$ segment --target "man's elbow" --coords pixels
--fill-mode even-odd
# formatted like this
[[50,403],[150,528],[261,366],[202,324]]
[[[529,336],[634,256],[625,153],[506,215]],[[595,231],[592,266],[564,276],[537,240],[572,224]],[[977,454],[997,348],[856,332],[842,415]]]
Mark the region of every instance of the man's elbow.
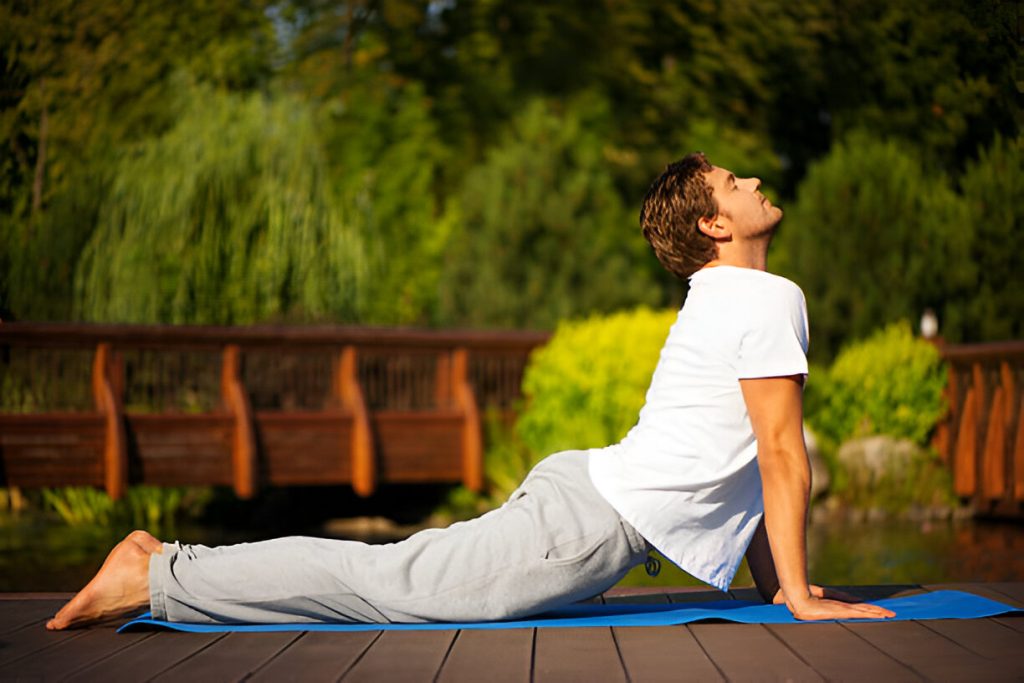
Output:
[[759,445],[757,457],[759,466],[763,476],[782,476],[788,479],[793,478],[810,480],[810,466],[806,451],[802,444],[798,446],[782,444],[770,444]]

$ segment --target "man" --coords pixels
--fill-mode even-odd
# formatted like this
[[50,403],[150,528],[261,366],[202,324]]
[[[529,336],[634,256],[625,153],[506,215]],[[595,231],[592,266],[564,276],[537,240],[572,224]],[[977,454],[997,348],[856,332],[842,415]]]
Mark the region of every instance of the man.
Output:
[[851,603],[807,582],[805,532],[810,473],[802,432],[802,390],[806,371],[807,322],[803,294],[795,284],[766,272],[767,247],[783,213],[760,194],[757,178],[739,179],[725,169],[711,166],[702,154],[692,154],[670,166],[650,188],[641,212],[641,228],[665,268],[691,282],[689,296],[667,339],[638,423],[620,443],[600,450],[560,452],[542,461],[501,508],[469,522],[421,532],[400,543],[376,546],[347,541],[289,538],[217,548],[162,543],[145,532],[133,532],[113,550],[95,578],[46,625],[52,630],[87,624],[149,605],[157,618],[204,622],[378,622],[465,621],[523,617],[581,599],[610,588],[654,546],[692,575],[725,590],[745,551],[758,589],[767,601],[784,602],[797,619],[884,618],[895,614],[875,605]]

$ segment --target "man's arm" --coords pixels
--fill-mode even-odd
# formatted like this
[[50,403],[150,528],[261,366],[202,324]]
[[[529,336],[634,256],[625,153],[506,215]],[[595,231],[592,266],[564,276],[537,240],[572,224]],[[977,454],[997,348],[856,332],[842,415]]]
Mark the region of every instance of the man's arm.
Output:
[[761,475],[764,503],[764,525],[776,576],[786,605],[797,619],[881,618],[895,616],[890,610],[868,604],[849,604],[814,595],[807,579],[806,544],[806,519],[810,488],[810,467],[803,438],[802,423],[802,375],[795,376],[739,380],[758,445],[758,463]]

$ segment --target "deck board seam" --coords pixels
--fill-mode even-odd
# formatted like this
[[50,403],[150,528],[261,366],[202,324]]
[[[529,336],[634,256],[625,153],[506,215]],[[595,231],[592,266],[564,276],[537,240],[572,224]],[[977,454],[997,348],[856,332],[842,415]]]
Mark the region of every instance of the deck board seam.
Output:
[[627,683],[632,683],[633,680],[626,665],[618,640],[616,633],[616,629],[610,626],[608,629],[610,633],[615,650]]
[[822,672],[817,670],[813,664],[802,656],[796,649],[788,643],[773,629],[767,624],[758,624],[772,637],[782,644],[784,648],[792,653],[798,660],[802,662],[812,671],[824,680],[831,680]]
[[1007,624],[1000,618],[991,618],[991,617],[986,620],[996,624],[1010,631],[1016,633],[1021,632]]
[[1017,606],[1020,602],[1018,599],[1014,597],[1002,590],[993,585],[988,584],[984,584],[985,588],[1005,597],[1013,603],[1011,606]]
[[846,623],[840,622],[838,624],[847,631],[865,643],[870,647],[908,670],[922,681],[933,680],[910,664],[883,650],[854,630],[849,628]]
[[273,662],[284,653],[305,637],[310,632],[306,631],[302,631],[275,654],[254,669],[247,673],[243,678],[243,681],[258,674],[259,671],[265,668]]
[[142,643],[152,639],[158,633],[154,631],[145,637],[130,643],[127,643],[126,646],[105,655],[96,660],[88,663],[84,666],[59,676],[58,680],[64,680],[80,674],[102,664],[111,658],[120,654],[128,651]]
[[445,653],[432,679],[432,683],[437,683],[451,653],[454,648],[455,644],[463,633],[463,629],[458,629],[450,640]]
[[916,620],[911,620],[910,623],[918,624],[927,630],[939,636],[953,645],[962,649],[974,655],[987,659],[989,658],[973,650],[966,645],[955,640],[929,626],[926,621]]
[[63,640],[46,643],[32,650],[16,656],[12,659],[6,661],[0,662],[0,666],[5,668],[30,656],[36,655],[41,652],[51,649],[75,639],[83,637],[88,631],[83,630]]
[[0,631],[0,637],[6,636],[14,632],[43,623],[49,620],[53,616],[47,616],[31,620],[32,621],[25,622],[3,631]]
[[537,627],[532,628],[530,660],[529,679],[531,682],[535,679],[536,671],[536,658],[537,636]]
[[222,640],[229,634],[225,633],[220,635],[196,650],[190,653],[186,656],[156,672],[151,676],[144,680],[151,681],[161,676],[171,669],[185,662],[211,647]]
[[380,639],[384,632],[383,630],[377,632],[375,636],[370,642],[365,645],[363,649],[341,673],[337,678],[336,681],[342,681],[364,658],[370,650]]
[[696,633],[694,633],[689,624],[685,624],[684,627],[690,634],[691,638],[695,641],[703,654],[716,670],[723,681],[728,681],[730,680],[723,670],[707,650]]

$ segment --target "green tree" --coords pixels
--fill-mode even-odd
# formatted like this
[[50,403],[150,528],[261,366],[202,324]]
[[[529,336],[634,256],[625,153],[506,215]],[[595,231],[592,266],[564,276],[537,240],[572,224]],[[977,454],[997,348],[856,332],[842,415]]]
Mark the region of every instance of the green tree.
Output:
[[227,4],[206,0],[190,0],[172,5],[151,0],[116,2],[49,0],[30,2],[15,0],[0,4],[0,137],[6,142],[0,149],[0,306],[12,309],[22,318],[67,318],[70,314],[72,279],[76,259],[95,224],[97,205],[109,176],[113,148],[166,130],[177,118],[174,74],[183,68],[205,81],[231,88],[257,88],[269,76],[274,37],[262,2]]
[[632,207],[626,208],[616,192],[610,167],[604,156],[606,142],[601,134],[608,122],[607,109],[601,98],[583,97],[568,103],[563,110],[541,99],[529,102],[482,164],[470,172],[460,195],[458,228],[453,238],[443,303],[454,321],[476,325],[551,327],[562,318],[592,311],[610,311],[630,304],[658,302],[660,294],[652,284],[652,269],[657,267],[637,229]]
[[942,175],[927,173],[912,152],[894,142],[883,142],[864,132],[855,132],[839,143],[825,159],[812,165],[798,189],[797,201],[784,220],[770,255],[771,265],[798,283],[806,293],[812,329],[811,356],[820,361],[830,359],[844,341],[863,337],[884,324],[901,319],[917,320],[927,307],[938,309],[947,296],[973,280],[975,265],[965,258],[970,240],[963,203]]
[[361,305],[367,265],[361,233],[344,211],[332,183],[309,108],[296,98],[283,96],[271,101],[260,95],[238,95],[198,85],[183,86],[188,103],[178,124],[165,134],[124,149],[100,209],[97,227],[86,247],[78,270],[76,300],[78,315],[89,320],[186,323],[248,323],[270,319],[311,320],[357,320]]
[[1024,235],[1024,207],[1021,202],[1024,192],[1024,136],[1009,140],[997,138],[990,148],[982,151],[980,158],[969,166],[959,185],[967,207],[965,222],[959,227],[971,236],[970,248],[962,253],[950,255],[955,259],[977,264],[976,277],[963,289],[953,292],[946,302],[940,332],[949,341],[973,342],[1024,338],[1024,253],[1019,244],[1020,235]]

